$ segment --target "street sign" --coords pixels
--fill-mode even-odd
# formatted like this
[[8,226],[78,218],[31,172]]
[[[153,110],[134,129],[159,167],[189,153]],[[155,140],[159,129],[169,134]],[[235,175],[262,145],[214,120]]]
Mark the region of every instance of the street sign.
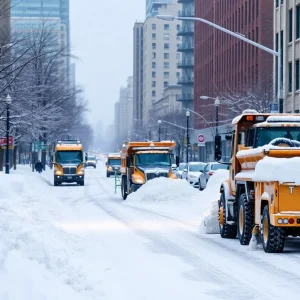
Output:
[[203,134],[199,134],[198,137],[198,146],[205,146],[205,136]]
[[278,103],[270,103],[270,113],[278,113],[279,111]]
[[45,142],[36,142],[32,144],[32,151],[35,152],[42,151],[46,151],[48,149],[48,145],[46,144],[43,143]]
[[[6,147],[7,145],[7,141],[6,137],[0,137],[0,147]],[[9,136],[9,147],[13,147],[14,145],[14,138],[13,136]]]

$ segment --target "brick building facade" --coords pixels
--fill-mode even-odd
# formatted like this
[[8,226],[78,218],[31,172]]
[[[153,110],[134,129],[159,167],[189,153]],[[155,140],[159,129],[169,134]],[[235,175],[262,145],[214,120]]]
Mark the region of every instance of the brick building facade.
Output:
[[[255,89],[261,85],[265,85],[272,86],[273,78],[273,56],[255,47],[229,35],[200,22],[195,22],[195,87],[194,110],[204,116],[208,121],[215,120],[215,109],[213,105],[213,100],[203,100],[198,98],[201,96],[218,97],[230,92],[243,92],[247,86]],[[213,22],[234,32],[239,33],[250,39],[270,48],[273,48],[273,0],[197,0],[195,3],[195,13],[196,17],[200,17]],[[201,120],[195,116],[195,128],[202,128],[206,126]]]

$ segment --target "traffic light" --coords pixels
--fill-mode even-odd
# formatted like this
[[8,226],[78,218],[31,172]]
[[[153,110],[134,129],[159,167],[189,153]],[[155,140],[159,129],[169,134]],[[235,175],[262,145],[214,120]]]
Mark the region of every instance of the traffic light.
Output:
[[220,161],[222,157],[222,140],[220,135],[216,135],[215,138],[215,159],[216,161]]

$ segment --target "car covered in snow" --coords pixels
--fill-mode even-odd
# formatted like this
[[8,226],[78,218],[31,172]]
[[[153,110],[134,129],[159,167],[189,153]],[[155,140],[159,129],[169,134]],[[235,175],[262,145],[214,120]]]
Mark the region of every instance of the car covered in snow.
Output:
[[88,155],[86,158],[85,167],[92,167],[96,168],[97,163],[97,159],[96,156],[94,156]]
[[182,177],[182,178],[187,180],[193,187],[199,187],[201,190],[205,188],[206,186],[206,179],[204,173],[204,169],[206,165],[206,163],[200,162],[189,162],[183,172]]
[[186,167],[186,163],[180,163],[177,169],[176,170],[175,175],[176,173],[177,178],[178,178],[182,179],[182,175],[184,171],[184,170]]
[[206,182],[208,181],[210,177],[214,174],[214,172],[220,169],[230,170],[228,165],[216,162],[211,162],[207,164],[204,169],[205,179],[206,177]]

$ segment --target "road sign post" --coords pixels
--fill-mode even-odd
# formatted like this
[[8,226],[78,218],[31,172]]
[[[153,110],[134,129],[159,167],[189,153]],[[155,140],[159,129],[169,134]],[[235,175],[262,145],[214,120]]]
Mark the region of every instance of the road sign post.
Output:
[[197,141],[198,139],[198,146],[205,146],[205,136],[203,134],[199,134],[198,137]]
[[270,103],[270,113],[279,113],[279,107],[278,103]]

